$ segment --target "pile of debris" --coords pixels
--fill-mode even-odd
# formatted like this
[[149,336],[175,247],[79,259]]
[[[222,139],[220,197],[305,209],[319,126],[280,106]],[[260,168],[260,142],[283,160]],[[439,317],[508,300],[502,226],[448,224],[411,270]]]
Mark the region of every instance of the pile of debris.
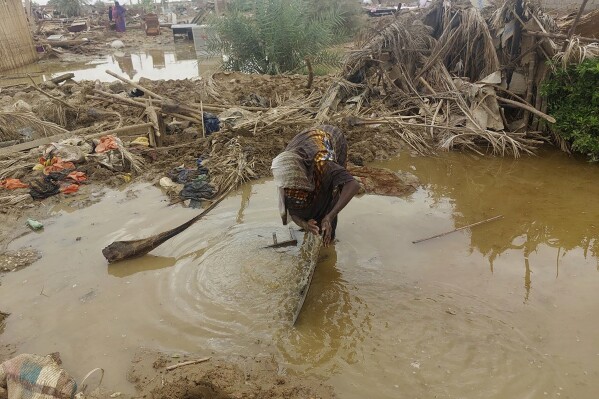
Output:
[[578,63],[599,53],[598,43],[582,44],[590,39],[560,34],[556,22],[533,1],[509,0],[488,11],[487,18],[468,1],[438,1],[426,10],[406,12],[383,20],[377,30],[365,38],[359,49],[350,53],[338,81],[329,88],[317,117],[318,121],[342,115],[350,125],[388,125],[418,153],[429,153],[437,149],[466,148],[474,151],[518,155],[530,152],[549,139],[540,122],[556,122],[547,113],[539,90],[551,67],[547,62]]
[[[539,89],[555,63],[577,63],[598,53],[597,43],[585,44],[585,38],[561,34],[557,22],[531,1],[510,0],[482,13],[468,2],[437,2],[427,9],[403,11],[391,17],[379,19],[379,26],[364,38],[356,50],[351,51],[339,75],[322,77],[293,75],[263,76],[221,72],[207,79],[171,81],[151,81],[144,78],[137,83],[107,71],[119,81],[113,83],[60,81],[3,90],[0,100],[0,121],[0,149],[3,171],[0,179],[23,178],[25,185],[42,158],[51,165],[53,156],[65,161],[63,156],[49,155],[49,148],[64,148],[66,139],[74,136],[87,145],[76,169],[94,180],[89,165],[114,173],[142,176],[157,183],[164,177],[162,186],[180,200],[184,186],[207,197],[224,192],[249,179],[269,175],[271,160],[296,133],[323,122],[343,127],[349,143],[349,161],[360,166],[376,158],[385,158],[405,147],[421,155],[454,148],[512,156],[533,152],[541,144],[557,140],[546,130],[546,124],[555,121],[546,111]],[[118,145],[114,152],[118,159],[100,160],[95,150],[100,142],[113,136]],[[172,172],[177,166],[182,170],[203,172],[191,180],[179,181]]]

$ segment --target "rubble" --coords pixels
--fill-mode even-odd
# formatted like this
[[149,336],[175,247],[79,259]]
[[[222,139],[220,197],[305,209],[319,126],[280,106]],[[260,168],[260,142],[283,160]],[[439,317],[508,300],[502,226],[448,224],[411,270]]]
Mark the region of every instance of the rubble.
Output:
[[[126,173],[158,182],[170,169],[183,163],[193,167],[198,156],[208,156],[205,165],[210,171],[211,183],[219,194],[248,179],[268,175],[271,158],[284,147],[286,141],[301,130],[320,123],[339,124],[346,133],[350,146],[349,159],[356,165],[392,155],[404,147],[417,154],[430,154],[440,150],[467,149],[475,152],[517,156],[534,152],[536,148],[555,139],[545,126],[556,121],[546,110],[540,91],[541,83],[551,71],[547,62],[577,63],[596,54],[597,44],[584,44],[580,37],[564,38],[557,21],[531,1],[509,0],[482,12],[466,1],[446,2],[437,1],[427,8],[405,10],[392,16],[377,18],[377,26],[363,38],[349,54],[339,75],[322,77],[290,75],[264,76],[222,72],[205,79],[173,81],[154,81],[143,79],[138,83],[107,70],[118,82],[73,82],[68,77],[49,82],[44,86],[24,85],[3,89],[4,100],[14,108],[0,112],[6,122],[0,130],[5,147],[0,149],[0,161],[4,167],[0,178],[21,178],[28,184],[28,175],[44,150],[72,136],[78,136],[92,148],[98,144],[92,141],[111,135],[118,137],[120,160],[107,159],[87,150],[80,172],[104,168],[113,173]],[[94,173],[87,173],[90,181],[94,181]],[[96,29],[92,20],[88,31]]]

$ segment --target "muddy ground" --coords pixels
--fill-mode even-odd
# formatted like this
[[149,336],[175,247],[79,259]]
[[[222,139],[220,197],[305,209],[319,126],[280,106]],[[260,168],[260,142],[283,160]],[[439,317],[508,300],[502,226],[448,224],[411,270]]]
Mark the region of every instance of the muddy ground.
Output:
[[[203,139],[199,126],[187,123],[169,125],[162,148],[133,148],[127,144],[136,137],[122,137],[123,142],[132,151],[144,159],[143,172],[112,171],[93,161],[76,164],[78,170],[86,173],[88,179],[75,194],[59,194],[41,201],[30,198],[13,205],[3,207],[0,211],[0,273],[12,273],[44,256],[31,248],[22,248],[16,251],[6,251],[7,245],[16,238],[30,232],[25,220],[32,218],[42,222],[56,210],[66,207],[73,209],[85,207],[102,198],[102,188],[107,186],[125,190],[133,183],[148,181],[155,184],[171,170],[178,165],[194,166],[198,157],[226,153],[228,144],[234,138],[251,161],[255,179],[270,175],[270,162],[294,135],[311,125],[310,120],[300,123],[237,131],[226,128]],[[333,398],[332,389],[314,380],[307,380],[286,375],[272,359],[231,358],[221,359],[217,354],[207,363],[183,367],[168,373],[163,367],[192,357],[174,358],[153,352],[133,359],[130,380],[135,383],[143,397],[170,398]],[[214,75],[212,79],[219,95],[209,101],[232,106],[258,106],[275,107],[292,98],[307,97],[315,93],[322,95],[331,83],[331,77],[316,77],[312,88],[306,89],[307,77],[298,75],[284,76],[261,76],[222,72]],[[95,133],[118,127],[116,118],[94,117],[81,108],[76,111],[60,108],[58,114],[45,96],[27,86],[17,86],[3,89],[0,95],[0,109],[12,111],[17,100],[27,103],[40,119],[61,124],[69,130],[84,129],[88,132]],[[349,143],[349,161],[358,166],[376,159],[384,159],[397,153],[403,146],[399,138],[393,131],[380,126],[365,127],[350,127],[339,118],[336,123],[343,128]],[[43,89],[53,96],[71,104],[83,101],[87,109],[92,108],[119,113],[125,126],[140,122],[140,110],[122,105],[82,100],[92,86],[117,95],[125,95],[128,89],[123,83],[66,82],[55,87],[48,85]],[[155,92],[180,102],[201,102],[206,83],[201,80],[150,81],[142,78],[141,84]],[[27,163],[35,163],[43,148],[35,148],[26,153],[22,153],[24,166],[10,176],[28,183],[39,176]],[[15,353],[14,346],[1,346],[0,360],[7,359]],[[27,194],[29,189],[1,190],[0,196]],[[124,37],[128,46],[138,45],[136,37]],[[102,392],[99,397],[107,397],[114,392]],[[66,117],[61,121],[60,113]]]

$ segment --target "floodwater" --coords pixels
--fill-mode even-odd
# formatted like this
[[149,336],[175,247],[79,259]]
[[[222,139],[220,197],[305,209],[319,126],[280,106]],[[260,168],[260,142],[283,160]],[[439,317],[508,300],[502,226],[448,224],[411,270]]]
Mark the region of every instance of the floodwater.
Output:
[[137,81],[141,78],[146,78],[154,80],[183,79],[191,79],[209,75],[217,70],[221,61],[217,58],[197,55],[193,45],[177,44],[171,50],[155,49],[149,49],[134,52],[115,50],[111,50],[111,54],[95,58],[86,62],[67,62],[45,61],[30,65],[14,70],[0,73],[0,86],[29,83],[28,73],[38,83],[48,80],[65,73],[74,73],[76,81],[86,80],[108,82],[118,80],[104,72],[109,70],[129,79]]
[[[113,240],[147,236],[177,225],[198,212],[168,205],[158,188],[136,184],[123,192],[107,190],[101,202],[75,212],[67,206],[57,210],[41,233],[32,233],[11,243],[12,248],[30,245],[42,251],[44,257],[30,267],[4,276],[0,288],[1,310],[11,312],[2,341],[17,344],[19,351],[39,353],[60,352],[65,366],[79,379],[95,366],[107,370],[105,386],[118,391],[132,392],[124,376],[136,348],[142,346],[177,352],[256,355],[273,353],[288,373],[309,373],[334,386],[340,398],[596,398],[599,387],[599,201],[599,168],[552,151],[541,156],[512,160],[451,153],[434,158],[412,158],[406,155],[380,165],[413,172],[424,185],[407,199],[365,195],[352,201],[341,214],[336,247],[323,250],[302,312],[295,327],[290,326],[288,307],[295,299],[299,248],[275,251],[260,248],[271,243],[273,230],[282,241],[287,233],[279,220],[273,182],[249,184],[218,206],[209,216],[154,251],[150,256],[108,266],[99,251]],[[503,219],[417,244],[413,241],[495,216],[504,215]]]

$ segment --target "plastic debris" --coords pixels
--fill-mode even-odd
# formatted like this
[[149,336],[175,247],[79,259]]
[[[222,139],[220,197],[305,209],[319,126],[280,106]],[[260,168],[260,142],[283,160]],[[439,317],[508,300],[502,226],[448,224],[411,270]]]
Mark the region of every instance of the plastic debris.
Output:
[[147,147],[149,147],[149,141],[147,137],[137,137],[136,139],[131,142],[130,141],[130,145],[137,145]]
[[44,227],[42,223],[34,219],[28,218],[26,223],[32,230],[37,231],[43,228]]

